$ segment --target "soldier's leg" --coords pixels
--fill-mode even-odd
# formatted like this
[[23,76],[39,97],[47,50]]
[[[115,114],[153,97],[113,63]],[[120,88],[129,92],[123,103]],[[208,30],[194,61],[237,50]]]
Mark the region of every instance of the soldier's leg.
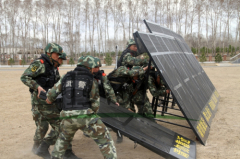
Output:
[[121,92],[117,92],[116,94],[116,98],[117,102],[121,105],[119,106],[125,107],[123,97],[123,93]]
[[55,143],[57,138],[58,138],[60,126],[60,121],[61,123],[60,117],[60,113],[58,109],[57,110],[56,105],[52,104],[54,105],[42,105],[38,107],[38,109],[42,116],[42,121],[46,121],[50,124],[54,131],[50,134],[52,135],[48,135],[42,140],[44,141],[50,145],[53,143]]
[[41,115],[38,111],[36,106],[34,104],[32,107],[32,113],[33,119],[35,122],[36,126],[36,130],[34,136],[34,144],[32,150],[35,154],[36,152],[36,151],[42,141],[48,130],[48,122],[46,121],[41,121],[42,118]]
[[97,121],[91,124],[87,127],[83,129],[82,130],[94,140],[97,144],[98,145],[101,152],[105,159],[116,159],[117,157],[116,149],[114,143],[110,134],[108,130],[104,124],[99,118]]
[[130,108],[130,102],[129,95],[127,91],[121,91],[117,93],[116,96],[117,101],[120,105],[120,106],[125,108],[128,109]]
[[59,136],[55,144],[54,149],[52,152],[52,157],[55,158],[59,159],[62,158],[66,151],[68,149],[71,142],[75,134],[75,133],[78,129],[78,123],[76,119],[63,119],[61,123],[61,128],[60,126],[61,133],[60,131]]
[[[47,144],[47,148],[48,147],[55,144],[58,137],[59,136],[60,126],[61,119],[60,118],[60,112],[55,105],[50,105],[52,106],[46,105],[48,106],[47,110],[45,106],[42,107],[42,110],[40,107],[41,113],[44,118],[52,127],[51,132],[42,140]],[[71,142],[67,149],[67,151],[63,158],[67,158],[78,159],[72,151],[72,147]],[[44,154],[49,153],[45,150],[43,150],[43,152]],[[51,109],[48,108],[50,107]],[[48,154],[47,155],[48,157]]]
[[37,108],[42,117],[42,121],[47,121],[51,126],[54,130],[54,134],[53,132],[52,136],[46,136],[43,140],[41,144],[37,150],[36,155],[40,156],[44,158],[50,158],[50,154],[48,150],[48,149],[52,143],[55,143],[57,139],[59,134],[60,124],[60,113],[58,109],[57,110],[56,105],[52,104],[53,105],[38,105],[38,108]]
[[138,92],[137,92],[135,96],[130,100],[137,105],[138,109],[138,113],[143,113],[148,116],[148,115],[152,115],[153,113],[151,105],[149,101],[149,99],[146,94],[145,99],[143,103],[143,93],[144,92],[140,91]]
[[48,122],[46,121],[41,121],[42,117],[41,119],[41,115],[38,111],[36,107],[37,106],[32,106],[32,111],[31,109],[32,113],[33,119],[35,122],[36,126],[36,130],[34,136],[34,141],[41,142],[44,137],[45,136],[47,131],[48,131]]
[[143,110],[146,115],[150,117],[154,117],[153,114],[152,106],[151,105],[149,101],[149,98],[146,96],[148,95],[146,95],[144,103],[144,110]]

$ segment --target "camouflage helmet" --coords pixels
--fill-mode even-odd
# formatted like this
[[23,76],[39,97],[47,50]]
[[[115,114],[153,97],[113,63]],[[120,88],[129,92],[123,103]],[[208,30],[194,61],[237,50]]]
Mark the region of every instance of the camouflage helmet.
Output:
[[59,59],[67,60],[66,59],[66,53],[64,51],[59,57]]
[[127,49],[128,48],[132,45],[136,45],[136,43],[134,39],[129,39],[126,45]]
[[99,58],[95,57],[97,62],[97,66],[100,67],[102,67],[101,62],[101,60]]
[[45,53],[54,53],[52,52],[57,53],[61,55],[63,51],[61,46],[55,43],[48,43],[44,50],[45,50]]
[[78,60],[78,61],[77,65],[81,65],[84,66],[91,68],[99,67],[98,66],[97,62],[98,62],[96,58],[92,56],[88,55],[89,56],[81,56]]

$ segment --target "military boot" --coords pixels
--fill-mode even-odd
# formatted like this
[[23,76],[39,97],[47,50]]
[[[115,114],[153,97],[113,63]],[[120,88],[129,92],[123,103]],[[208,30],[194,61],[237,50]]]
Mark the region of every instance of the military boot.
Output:
[[40,144],[40,142],[36,141],[34,141],[34,144],[32,148],[32,151],[35,155]]
[[48,150],[50,146],[49,144],[48,144],[44,141],[42,141],[42,142],[38,148],[36,154],[37,155],[44,158],[45,159],[51,159],[51,156]]
[[63,158],[64,159],[82,159],[80,158],[79,158],[74,154],[72,150],[66,150],[64,155]]

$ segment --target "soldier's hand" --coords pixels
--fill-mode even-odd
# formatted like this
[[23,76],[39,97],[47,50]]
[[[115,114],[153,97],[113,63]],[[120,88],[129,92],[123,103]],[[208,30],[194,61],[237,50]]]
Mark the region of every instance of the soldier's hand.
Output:
[[47,97],[46,101],[48,104],[52,104],[52,101],[51,103]]
[[147,66],[142,69],[145,71],[148,69],[148,66]]
[[132,112],[135,112],[133,111],[129,108],[128,110]]
[[166,93],[169,94],[170,92],[169,88],[168,90],[167,88]]
[[40,85],[38,88],[38,98],[41,98],[39,96],[41,91],[46,92]]
[[118,106],[119,106],[119,103],[118,102],[114,103]]

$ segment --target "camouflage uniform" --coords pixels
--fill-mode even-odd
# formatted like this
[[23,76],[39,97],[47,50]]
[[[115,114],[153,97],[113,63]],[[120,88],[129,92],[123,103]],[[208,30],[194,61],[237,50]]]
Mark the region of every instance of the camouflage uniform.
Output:
[[[148,83],[148,87],[150,91],[150,92],[154,98],[155,97],[164,96],[166,92],[166,91],[165,87],[161,86],[161,83],[160,85],[156,84],[156,80],[153,78],[155,77],[149,76]],[[161,82],[163,86],[163,81],[161,81]]]
[[[36,77],[41,75],[45,73],[45,66],[39,58],[32,63],[31,63],[29,67],[26,69],[21,77],[21,81],[26,85],[33,90],[34,90],[31,95],[32,112],[33,118],[37,127],[34,137],[34,141],[38,143],[40,143],[44,137],[48,129],[48,123],[46,118],[42,117],[40,111],[38,110],[46,111],[47,114],[51,112],[53,112],[51,116],[56,117],[60,116],[56,114],[60,113],[55,104],[48,105],[45,101],[45,100],[40,99],[36,96],[38,95],[37,89],[39,85],[40,86],[34,79]],[[55,133],[51,133],[48,139],[49,144],[50,144],[54,143],[53,138],[55,138],[59,135]],[[55,79],[56,83],[60,78],[60,76],[58,71],[55,67],[56,77],[55,75]],[[56,121],[52,122],[51,122],[54,128],[58,129],[59,126],[56,126],[61,122]]]
[[[109,101],[113,102],[114,104],[118,102],[117,101],[116,98],[115,93],[106,75],[103,70],[96,72],[95,74],[94,72],[94,76],[97,81],[98,81],[99,85],[100,97],[102,94],[104,98],[105,96],[108,100]],[[95,67],[102,67],[101,62],[99,58],[96,58],[97,66]],[[102,89],[104,90],[101,90]]]
[[[75,134],[78,129],[82,130],[85,134],[91,137],[98,145],[100,150],[104,157],[108,159],[117,158],[116,149],[110,134],[107,128],[96,114],[99,108],[100,103],[99,100],[100,100],[98,86],[97,81],[93,78],[93,84],[91,89],[90,96],[91,108],[79,110],[65,110],[63,109],[60,115],[63,119],[61,123],[61,131],[52,153],[52,158],[61,158],[70,142],[71,142]],[[62,81],[63,77],[55,84],[53,88],[48,91],[47,96],[49,101],[54,101],[58,95],[62,92]],[[92,68],[96,67],[96,62],[93,56],[88,56],[79,58],[78,67],[84,67],[86,66]]]
[[[43,53],[40,59],[33,62],[25,71],[21,77],[21,81],[31,89],[32,89],[31,99],[33,108],[32,107],[33,118],[37,127],[34,137],[34,143],[33,152],[38,155],[43,156],[47,158],[49,156],[50,158],[50,155],[47,149],[51,145],[55,144],[57,138],[59,134],[60,121],[59,116],[60,116],[60,112],[55,103],[51,104],[47,104],[46,101],[41,99],[37,97],[38,93],[38,92],[37,88],[42,85],[41,84],[37,82],[37,78],[41,78],[45,73],[49,67],[54,69],[55,78],[53,84],[57,82],[60,78],[60,76],[57,68],[55,64],[57,63],[58,65],[58,62],[51,58],[51,54],[50,55],[44,54]],[[61,55],[62,51],[62,47],[57,44],[53,43],[50,43],[46,46],[45,51],[46,53],[53,53],[53,52],[57,53]],[[49,123],[52,127],[51,132],[43,139],[44,135],[45,136],[48,129],[48,125]],[[47,84],[48,82],[45,77],[41,79],[43,83]],[[44,154],[41,153],[44,152],[39,150],[40,147],[46,147]],[[46,68],[47,65],[45,65],[46,61],[48,61],[52,64]],[[71,151],[71,144],[68,149]],[[41,145],[39,147],[39,145],[41,141]]]
[[136,69],[131,69],[131,70],[124,66],[122,66],[120,67],[109,74],[109,79],[111,84],[114,85],[116,82],[116,84],[123,85],[124,88],[121,87],[123,86],[119,86],[122,88],[118,88],[120,89],[116,90],[117,94],[116,93],[117,102],[123,107],[129,109],[130,107],[129,90],[128,92],[129,88],[125,85],[129,85],[127,83],[124,85],[124,80],[123,83],[119,82],[119,83],[112,80],[110,79],[115,78],[121,78],[121,77],[125,78],[125,81],[127,81],[131,82],[131,78],[135,76],[143,75],[145,72],[142,68]]
[[[37,127],[34,137],[34,141],[39,142],[37,143],[41,143],[42,140],[46,134],[48,130],[49,126],[47,121],[45,120],[40,120],[42,119],[41,115],[38,111],[36,106],[35,105],[31,105],[33,106],[32,109],[33,120],[35,120],[35,123]],[[55,133],[53,128],[51,128],[51,130],[49,134],[48,133],[47,138],[54,138]],[[59,54],[59,59],[66,60],[66,53],[63,52],[60,56]],[[58,81],[60,79],[60,75],[57,67],[55,70],[56,72],[56,77]],[[51,145],[54,145],[54,143],[51,143]],[[59,63],[58,67],[61,65]]]
[[[138,91],[134,93],[136,94],[132,96],[131,101],[133,103],[137,105],[139,111],[144,113],[144,114],[148,116],[149,114],[151,117],[152,113],[152,107],[146,94],[144,102],[143,104],[143,87],[144,83],[142,83],[139,90],[135,90],[135,86],[133,82],[129,87],[129,94],[133,94],[134,91]],[[148,82],[148,87],[145,89],[149,89],[151,94],[155,97],[161,96],[165,95],[165,87],[161,86],[161,83],[159,86],[153,76],[149,75]],[[138,77],[140,81],[144,80],[144,75]],[[138,69],[141,67],[135,67],[137,66],[133,67],[133,71],[134,69]],[[143,110],[141,110],[142,104],[143,106]]]
[[149,61],[146,59],[141,59],[135,58],[140,54],[137,52],[133,51],[129,49],[131,45],[136,45],[135,41],[132,39],[131,39],[127,42],[127,46],[126,50],[123,51],[121,56],[118,62],[118,67],[123,66],[127,66],[125,67],[131,68],[133,66],[140,66],[147,65]]
[[117,99],[116,98],[115,93],[106,75],[104,76],[102,76],[103,82],[102,80],[103,84],[103,87],[105,92],[106,98],[114,103],[117,103]]
[[[123,51],[121,56],[118,62],[118,67],[122,66],[126,66],[129,70],[130,69],[134,66],[144,66],[148,65],[148,60],[146,59],[139,59],[135,57],[139,55],[139,53],[134,51],[133,51],[129,49],[131,45],[136,45],[135,41],[133,39],[129,39],[127,43],[126,50]],[[129,94],[125,91],[129,89],[127,87],[126,90],[121,90],[123,91],[119,92],[121,94],[116,96],[122,103],[126,103],[124,105],[124,107],[131,107],[129,108],[135,112],[134,104],[133,103],[129,103],[131,101],[126,101],[131,99],[125,97],[129,96]],[[125,101],[121,101],[121,97],[119,96],[122,96],[124,100]],[[127,105],[128,103],[128,106]]]

